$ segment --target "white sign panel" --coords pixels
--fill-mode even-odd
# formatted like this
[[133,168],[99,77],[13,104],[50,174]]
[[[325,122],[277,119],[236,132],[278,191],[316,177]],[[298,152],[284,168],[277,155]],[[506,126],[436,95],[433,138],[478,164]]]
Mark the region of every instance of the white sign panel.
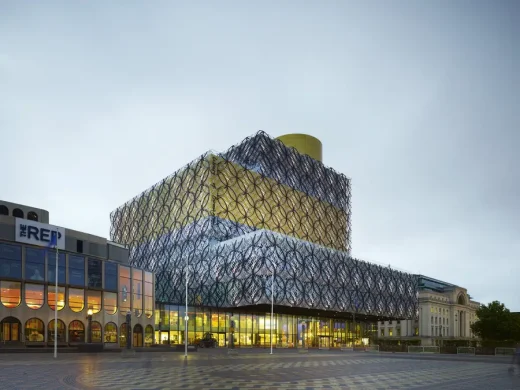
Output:
[[[15,233],[15,240],[18,242],[45,247],[49,246],[51,242],[51,237],[57,233],[58,237],[57,243],[58,249],[63,250],[65,249],[65,233],[66,229],[59,227],[30,220],[16,218]],[[54,248],[53,244],[52,248]]]

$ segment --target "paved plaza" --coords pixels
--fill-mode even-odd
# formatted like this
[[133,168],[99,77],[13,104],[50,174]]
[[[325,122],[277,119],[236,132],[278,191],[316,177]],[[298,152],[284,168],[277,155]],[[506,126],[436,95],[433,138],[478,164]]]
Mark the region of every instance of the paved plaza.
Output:
[[167,389],[363,389],[371,390],[386,389],[481,389],[485,390],[520,389],[520,374],[507,372],[510,366],[509,359],[497,357],[487,357],[436,355],[423,356],[402,354],[342,352],[336,351],[313,351],[303,354],[293,350],[277,351],[271,356],[267,350],[241,350],[235,355],[228,355],[225,350],[202,350],[191,353],[186,360],[181,352],[138,353],[133,357],[122,357],[121,353],[83,354],[62,353],[56,361],[49,353],[29,354],[0,354],[0,389],[140,389],[144,390]]

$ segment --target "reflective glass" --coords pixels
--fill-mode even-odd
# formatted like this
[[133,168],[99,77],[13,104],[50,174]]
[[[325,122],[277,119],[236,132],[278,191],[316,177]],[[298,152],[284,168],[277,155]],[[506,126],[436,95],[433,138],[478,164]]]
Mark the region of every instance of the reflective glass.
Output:
[[77,286],[85,286],[85,258],[81,256],[69,255],[69,284]]
[[36,284],[31,284],[25,283],[25,302],[28,307],[32,309],[38,309],[42,307],[44,303],[44,285]]
[[29,280],[38,281],[44,281],[45,269],[45,250],[41,249],[26,247],[25,260],[25,279]]
[[22,259],[21,251],[21,247],[13,245],[5,244],[0,244],[0,277],[4,277],[21,279],[22,275],[21,268]]
[[102,288],[102,261],[98,259],[88,258],[88,286],[94,288]]
[[0,284],[0,299],[3,305],[7,308],[15,308],[20,304],[21,300],[21,282],[1,281]]

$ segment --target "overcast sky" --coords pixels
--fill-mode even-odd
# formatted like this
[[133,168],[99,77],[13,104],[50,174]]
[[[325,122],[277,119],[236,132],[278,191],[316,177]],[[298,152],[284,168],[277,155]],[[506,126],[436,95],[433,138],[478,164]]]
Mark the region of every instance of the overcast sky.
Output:
[[261,129],[274,136],[292,132],[311,133],[323,142],[324,163],[353,179],[353,255],[461,285],[476,299],[484,303],[497,299],[513,310],[520,311],[520,143],[520,2],[515,0],[399,1],[139,1],[0,1],[0,162],[2,169],[0,199],[49,209],[52,224],[109,237],[109,212],[209,149],[221,151]]

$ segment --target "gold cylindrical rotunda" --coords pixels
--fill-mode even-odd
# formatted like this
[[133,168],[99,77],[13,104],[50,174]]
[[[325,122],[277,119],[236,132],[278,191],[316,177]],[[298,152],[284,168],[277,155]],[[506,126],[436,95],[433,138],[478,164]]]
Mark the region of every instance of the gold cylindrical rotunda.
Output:
[[289,147],[294,147],[299,153],[307,155],[316,160],[322,162],[322,144],[320,140],[310,135],[304,134],[295,133],[293,134],[288,134],[277,137],[283,144]]

